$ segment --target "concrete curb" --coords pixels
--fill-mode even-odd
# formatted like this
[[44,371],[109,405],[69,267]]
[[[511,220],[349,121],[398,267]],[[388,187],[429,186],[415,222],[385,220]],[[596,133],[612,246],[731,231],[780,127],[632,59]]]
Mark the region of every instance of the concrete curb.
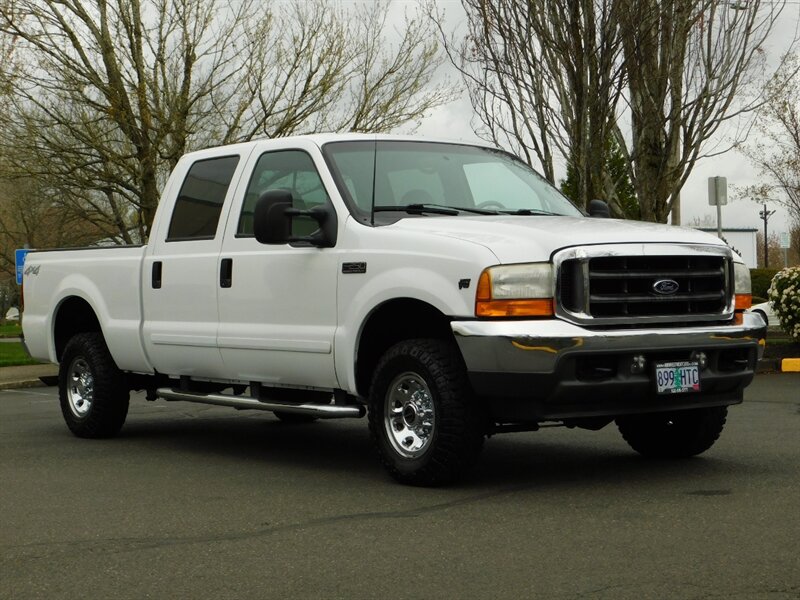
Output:
[[36,380],[32,380],[10,381],[0,382],[0,390],[13,389],[31,388],[38,387],[43,387],[46,385],[41,380],[37,379]]
[[14,366],[4,367],[0,368],[0,390],[22,388],[40,387],[50,384],[51,386],[57,377],[58,371],[57,365],[47,363],[43,364]]

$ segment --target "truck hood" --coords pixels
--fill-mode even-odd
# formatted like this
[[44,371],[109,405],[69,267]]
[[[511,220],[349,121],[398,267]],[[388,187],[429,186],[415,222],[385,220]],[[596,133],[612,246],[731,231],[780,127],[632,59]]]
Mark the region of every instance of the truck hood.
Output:
[[423,217],[402,219],[391,226],[421,234],[454,238],[482,245],[494,253],[501,264],[525,262],[547,261],[555,251],[572,246],[623,243],[675,243],[726,246],[718,237],[694,229],[628,220],[555,216],[504,216]]

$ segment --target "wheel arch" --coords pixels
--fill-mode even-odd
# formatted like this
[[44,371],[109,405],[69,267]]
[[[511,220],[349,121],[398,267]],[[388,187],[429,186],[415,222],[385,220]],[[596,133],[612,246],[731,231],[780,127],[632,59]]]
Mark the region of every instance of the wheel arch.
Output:
[[82,297],[73,295],[63,299],[56,308],[53,327],[53,340],[56,358],[60,361],[67,344],[72,337],[79,333],[90,332],[97,332],[103,334],[99,319],[96,312],[89,302]]
[[454,341],[454,336],[450,327],[451,319],[434,306],[424,301],[412,298],[397,298],[380,303],[370,312],[361,329],[358,339],[355,356],[355,373],[358,396],[367,397],[373,371],[384,352],[393,345],[403,340],[417,338],[434,338]]

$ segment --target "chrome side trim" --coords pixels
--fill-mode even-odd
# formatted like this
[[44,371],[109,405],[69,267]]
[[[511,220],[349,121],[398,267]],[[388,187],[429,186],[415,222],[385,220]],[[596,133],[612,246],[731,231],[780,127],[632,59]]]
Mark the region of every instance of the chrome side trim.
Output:
[[[553,254],[555,310],[556,316],[571,323],[593,326],[674,323],[678,322],[727,321],[732,318],[734,311],[734,292],[732,283],[733,255],[729,248],[715,245],[667,243],[634,243],[630,244],[605,244],[590,246],[581,246],[566,248]],[[589,312],[589,283],[588,262],[590,258],[605,257],[648,256],[693,256],[704,255],[722,256],[725,260],[725,282],[726,306],[722,313],[707,313],[676,316],[672,315],[624,317],[593,317]],[[569,311],[562,304],[558,292],[562,264],[569,260],[576,260],[580,262],[585,294],[584,305],[580,312]]]
[[341,418],[359,418],[364,416],[366,409],[362,406],[346,406],[284,403],[275,401],[261,401],[251,397],[220,394],[207,394],[181,391],[168,388],[159,388],[156,392],[157,396],[166,400],[185,401],[229,407],[240,409],[253,409],[265,411],[279,411],[293,414],[314,416],[322,419]]
[[233,349],[256,350],[309,353],[330,354],[332,350],[332,343],[324,341],[276,339],[262,338],[225,337],[220,336],[217,341],[217,345],[222,349]]
[[156,345],[171,345],[195,347],[208,348],[212,348],[216,347],[217,343],[216,337],[212,336],[195,335],[187,334],[166,334],[154,333],[150,335],[150,341]]

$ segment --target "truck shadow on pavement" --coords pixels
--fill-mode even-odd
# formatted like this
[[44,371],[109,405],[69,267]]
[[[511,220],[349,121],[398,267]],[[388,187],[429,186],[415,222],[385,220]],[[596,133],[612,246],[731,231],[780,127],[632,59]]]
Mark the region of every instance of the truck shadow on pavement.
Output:
[[[199,457],[210,466],[225,462],[225,469],[231,469],[231,458],[245,470],[252,469],[257,477],[281,476],[294,469],[300,469],[307,476],[340,477],[362,481],[366,479],[391,481],[378,463],[364,420],[319,422],[298,425],[282,423],[270,415],[225,413],[204,416],[201,412],[193,411],[169,420],[147,418],[141,413],[130,418],[116,443],[128,446],[127,450],[143,454],[168,452],[174,462]],[[740,476],[748,465],[731,465],[731,456],[712,448],[705,456],[680,460],[647,460],[637,455],[620,440],[612,424],[601,432],[568,431],[564,430],[504,435],[488,439],[478,463],[464,481],[452,487],[459,489],[480,489],[500,486],[590,488],[600,483],[607,485],[681,480],[681,488],[712,477],[728,475],[733,467]]]

